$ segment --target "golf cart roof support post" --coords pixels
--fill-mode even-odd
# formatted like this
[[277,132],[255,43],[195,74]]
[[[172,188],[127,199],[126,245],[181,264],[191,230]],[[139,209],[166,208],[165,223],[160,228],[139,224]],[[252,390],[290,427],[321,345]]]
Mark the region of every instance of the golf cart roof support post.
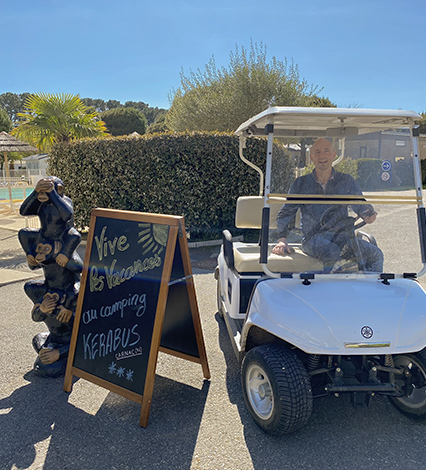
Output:
[[265,127],[265,132],[268,136],[267,147],[266,170],[265,175],[265,181],[264,202],[264,207],[268,206],[267,200],[268,196],[271,191],[271,173],[272,163],[273,141],[274,126],[270,119],[270,121]]
[[262,210],[261,230],[260,247],[260,264],[267,264],[268,260],[268,252],[269,232],[270,206],[264,206]]
[[259,189],[259,195],[262,196],[263,194],[263,182],[264,178],[262,170],[243,156],[243,150],[245,147],[246,136],[240,135],[239,140],[239,155],[241,160],[252,168],[259,173],[260,178]]
[[416,195],[420,202],[418,203],[417,212],[417,217],[419,233],[421,253],[423,268],[416,276],[420,277],[425,274],[426,270],[426,215],[422,197],[422,181],[419,149],[418,136],[419,134],[417,128],[414,127],[414,121],[410,117],[411,131],[411,141],[413,156],[413,163]]
[[[423,272],[425,267],[426,261],[426,220],[425,209],[424,207],[420,207],[418,208],[417,209],[417,216],[419,228],[420,244],[422,261],[424,266],[423,270],[420,272]],[[420,273],[418,273],[418,276],[420,276]]]
[[268,201],[268,196],[271,191],[271,177],[273,142],[274,125],[271,118],[265,128],[265,132],[268,136],[267,147],[266,169],[265,176],[264,206],[262,212],[261,246],[260,249],[260,263],[266,275],[270,277],[280,277],[280,275],[272,272],[267,268],[268,254],[269,230],[270,207]]
[[[422,184],[421,167],[419,150],[418,133],[416,128],[412,127],[411,137],[411,141],[413,156],[414,177],[415,179],[416,195],[420,200],[418,207],[424,207],[422,199],[423,194],[422,193]],[[413,127],[413,123],[412,119],[411,121]]]

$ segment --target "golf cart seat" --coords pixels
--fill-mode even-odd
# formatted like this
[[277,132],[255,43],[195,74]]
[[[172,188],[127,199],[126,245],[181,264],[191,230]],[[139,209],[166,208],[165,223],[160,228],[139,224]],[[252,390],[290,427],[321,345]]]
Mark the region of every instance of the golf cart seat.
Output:
[[[290,273],[310,271],[322,271],[323,267],[322,263],[303,252],[299,243],[291,245],[295,252],[284,256],[273,254],[272,250],[275,244],[269,244],[268,251],[268,262],[267,266],[270,271]],[[240,273],[257,272],[262,272],[262,267],[260,264],[260,257],[259,246],[256,244],[246,244],[239,242],[235,242],[233,247],[234,257],[234,264],[236,271]]]
[[[262,273],[263,271],[260,261],[260,252],[258,244],[252,243],[232,242],[231,234],[226,230],[223,236],[224,256],[229,267],[240,273]],[[274,272],[282,272],[289,273],[311,271],[322,271],[323,267],[322,263],[303,252],[300,243],[289,245],[294,249],[294,253],[283,256],[272,253],[273,244],[269,244],[268,253],[268,269]],[[238,228],[261,229],[262,210],[264,203],[264,198],[261,196],[244,196],[237,199],[235,226]],[[282,207],[282,203],[270,203],[270,223],[269,227],[272,229],[277,228],[276,219],[279,209]]]

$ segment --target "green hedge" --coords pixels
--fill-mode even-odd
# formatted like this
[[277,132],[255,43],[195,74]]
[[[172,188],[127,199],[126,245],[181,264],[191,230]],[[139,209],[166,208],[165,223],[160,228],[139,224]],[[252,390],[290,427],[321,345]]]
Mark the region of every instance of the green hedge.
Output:
[[[122,137],[99,139],[89,139],[56,145],[51,152],[48,172],[64,180],[66,194],[73,200],[76,226],[80,228],[88,227],[91,209],[97,207],[178,215],[184,215],[187,229],[191,234],[191,238],[217,236],[225,228],[234,229],[235,203],[239,195],[257,195],[259,190],[259,175],[242,162],[238,156],[239,148],[238,138],[230,134],[193,132],[146,135],[139,138]],[[280,158],[281,174],[274,175],[282,184],[281,191],[286,193],[294,177],[293,166],[290,158],[286,157],[282,147],[275,147],[274,156]],[[266,139],[248,139],[244,155],[263,169],[266,152]]]
[[[358,168],[357,161],[349,158],[344,158],[342,161],[335,165],[335,170],[339,172],[351,175],[356,181],[358,177]],[[313,163],[311,163],[305,167],[302,174],[305,175],[311,173],[315,167]]]
[[357,160],[357,181],[363,190],[372,190],[377,189],[381,187],[382,181],[380,176],[382,172],[381,166],[383,161],[379,159],[373,159],[361,158]]
[[380,178],[383,172],[382,165],[383,161],[379,159],[358,159],[358,178],[357,180],[363,190],[386,189],[397,188],[403,189],[414,188],[414,178],[413,163],[411,159],[400,160],[392,165],[391,174],[391,179],[388,181],[384,181]]
[[421,171],[422,181],[423,187],[426,187],[426,160],[421,160]]
[[[368,159],[364,158],[358,159],[345,158],[335,166],[336,171],[349,174],[358,182],[362,190],[367,191],[381,189],[381,188],[385,189],[389,187],[389,183],[381,181],[381,174],[383,171],[381,167],[383,161],[379,159]],[[408,163],[401,163],[396,165],[394,172],[394,177],[397,182],[394,186],[408,185],[410,180],[410,168]],[[303,174],[307,174],[313,171],[314,167],[314,163],[311,163],[304,169]],[[411,166],[411,176],[412,174],[412,164]]]

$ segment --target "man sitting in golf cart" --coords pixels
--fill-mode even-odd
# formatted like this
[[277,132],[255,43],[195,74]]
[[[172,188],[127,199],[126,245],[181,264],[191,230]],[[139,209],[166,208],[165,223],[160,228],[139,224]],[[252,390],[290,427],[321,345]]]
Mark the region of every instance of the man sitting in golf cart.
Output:
[[[293,251],[287,242],[287,236],[294,224],[297,210],[301,211],[301,226],[303,234],[302,247],[305,253],[318,259],[323,263],[325,272],[337,272],[350,260],[361,258],[356,261],[363,271],[383,272],[383,253],[378,247],[362,239],[355,238],[353,226],[348,228],[348,204],[292,204],[286,203],[280,210],[277,217],[278,243],[273,249],[274,254],[284,255]],[[311,149],[311,160],[314,164],[315,168],[312,173],[298,178],[294,181],[290,189],[289,194],[328,195],[361,195],[362,191],[354,179],[349,175],[335,171],[332,165],[336,153],[331,142],[322,138],[316,141]],[[370,204],[351,204],[352,210],[367,224],[373,223],[378,215]]]

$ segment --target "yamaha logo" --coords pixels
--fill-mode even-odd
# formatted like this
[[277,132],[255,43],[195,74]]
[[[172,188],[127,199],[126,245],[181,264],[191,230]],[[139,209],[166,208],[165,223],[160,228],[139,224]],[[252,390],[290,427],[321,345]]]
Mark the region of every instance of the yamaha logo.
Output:
[[373,336],[373,332],[372,328],[368,326],[363,326],[361,330],[361,333],[364,338],[369,339]]

